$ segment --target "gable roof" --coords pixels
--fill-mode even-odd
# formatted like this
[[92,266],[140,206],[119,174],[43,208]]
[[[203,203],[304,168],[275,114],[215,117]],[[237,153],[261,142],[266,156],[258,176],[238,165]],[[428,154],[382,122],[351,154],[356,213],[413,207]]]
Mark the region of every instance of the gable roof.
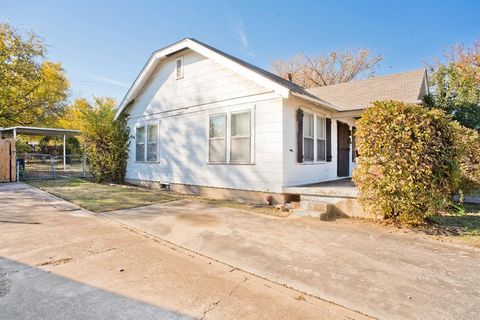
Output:
[[290,94],[295,95],[331,110],[338,111],[338,108],[310,93],[302,87],[240,59],[232,56],[192,38],[186,38],[178,42],[153,52],[149,59],[117,108],[116,117],[118,117],[125,108],[134,101],[142,89],[148,82],[148,80],[160,62],[161,61],[176,53],[186,49],[190,49],[204,56],[213,60],[252,81],[281,95],[282,97],[287,98]]
[[428,94],[427,75],[425,68],[412,71],[394,74],[339,84],[307,89],[308,92],[319,98],[329,102],[335,106],[339,106],[344,110],[358,110],[368,108],[373,101],[397,100],[409,103],[420,103],[425,95]]

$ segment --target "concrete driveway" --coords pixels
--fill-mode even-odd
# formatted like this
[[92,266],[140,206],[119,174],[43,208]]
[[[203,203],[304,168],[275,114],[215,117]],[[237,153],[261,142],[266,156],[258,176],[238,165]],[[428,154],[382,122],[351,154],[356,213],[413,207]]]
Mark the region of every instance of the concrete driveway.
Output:
[[480,251],[470,247],[444,243],[414,235],[392,234],[367,225],[334,223],[294,218],[278,218],[260,215],[229,208],[221,208],[190,201],[180,201],[107,213],[105,216],[180,246],[257,275],[374,317],[385,319],[478,319],[480,312]]
[[[42,319],[181,319],[189,318],[220,319],[367,319],[364,315],[285,287],[184,249],[155,237],[150,236],[114,221],[97,216],[22,184],[0,184],[0,318],[9,320]],[[153,211],[158,213],[158,208],[151,207]],[[141,218],[146,225],[148,219]]]

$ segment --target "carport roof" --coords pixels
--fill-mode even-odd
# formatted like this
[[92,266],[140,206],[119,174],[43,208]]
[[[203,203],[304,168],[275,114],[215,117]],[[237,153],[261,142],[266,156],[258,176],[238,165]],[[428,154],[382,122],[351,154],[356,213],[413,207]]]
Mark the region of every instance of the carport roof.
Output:
[[14,134],[14,132],[17,134],[24,134],[36,136],[72,136],[80,134],[79,130],[64,129],[54,128],[29,127],[23,126],[18,126],[16,127],[4,128],[0,128],[0,132],[3,134]]

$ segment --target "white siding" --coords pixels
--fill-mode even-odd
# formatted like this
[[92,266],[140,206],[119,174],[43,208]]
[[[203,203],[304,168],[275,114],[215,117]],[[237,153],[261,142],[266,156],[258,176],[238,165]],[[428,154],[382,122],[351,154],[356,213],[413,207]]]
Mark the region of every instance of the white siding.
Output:
[[[332,161],[319,163],[297,163],[297,140],[296,132],[297,128],[296,119],[296,110],[300,107],[307,112],[315,113],[320,116],[331,117],[331,112],[327,110],[304,101],[295,98],[283,99],[283,132],[284,148],[283,169],[284,175],[283,186],[295,186],[313,183],[338,179],[337,174],[337,123],[336,119],[332,119],[331,135],[332,151]],[[338,119],[352,126],[354,122],[353,118]],[[350,155],[350,174],[354,166],[351,161],[351,152]]]
[[[135,117],[184,108],[198,106],[221,101],[264,93],[269,91],[238,75],[232,71],[209,59],[191,50],[187,50],[168,58],[159,64],[145,87],[136,99],[135,106],[130,112],[131,117]],[[180,79],[176,79],[175,68],[176,65],[175,60],[183,55],[184,77]]]
[[[282,98],[237,75],[229,70],[191,51],[186,51],[162,62],[151,78],[147,86],[131,108],[128,123],[132,133],[137,125],[153,122],[160,123],[159,162],[152,164],[135,162],[135,140],[130,143],[130,156],[127,168],[126,179],[134,179],[226,188],[272,192],[281,192],[282,184],[282,150]],[[255,147],[254,164],[208,164],[208,115],[247,109],[254,109],[253,119]],[[180,55],[184,55],[184,78],[175,80],[175,59]]]

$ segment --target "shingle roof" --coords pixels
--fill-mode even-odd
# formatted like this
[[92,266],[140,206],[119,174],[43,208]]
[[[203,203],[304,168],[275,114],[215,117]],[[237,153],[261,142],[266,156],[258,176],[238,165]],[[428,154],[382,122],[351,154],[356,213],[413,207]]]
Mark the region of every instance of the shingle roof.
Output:
[[339,84],[307,89],[308,92],[322,99],[343,110],[355,110],[367,108],[373,101],[397,100],[409,103],[419,103],[428,92],[427,86],[424,82],[426,72],[425,68],[412,71],[394,74]]

